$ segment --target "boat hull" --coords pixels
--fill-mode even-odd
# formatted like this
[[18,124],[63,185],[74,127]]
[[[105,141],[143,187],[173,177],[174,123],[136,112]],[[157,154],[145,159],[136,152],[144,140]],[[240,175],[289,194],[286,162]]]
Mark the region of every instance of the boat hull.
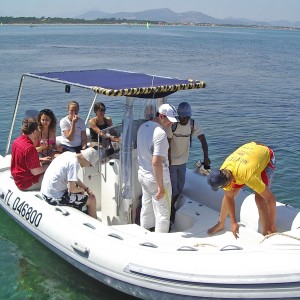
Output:
[[[188,229],[167,234],[151,233],[134,224],[108,226],[70,207],[53,207],[42,200],[39,192],[20,192],[10,177],[10,171],[1,171],[0,205],[15,221],[46,246],[78,269],[103,283],[128,294],[144,299],[183,299],[203,297],[208,298],[276,298],[280,299],[300,297],[300,278],[299,269],[296,263],[300,258],[300,247],[296,228],[293,232],[294,239],[283,242],[281,237],[279,241],[274,238],[274,243],[266,241],[260,247],[258,243],[240,246],[229,231],[219,235],[220,242],[209,237],[200,228],[196,217],[190,224],[187,220],[194,209],[185,210],[187,204],[198,206],[201,199],[190,200],[194,190],[193,179],[199,185],[203,180],[191,171],[187,176],[193,189],[187,184],[185,191],[184,202],[177,212],[178,224],[184,224]],[[241,235],[248,230],[254,229],[241,228]],[[221,201],[219,197],[213,206],[218,206]],[[257,266],[253,268],[247,261],[252,261]],[[244,209],[242,200],[239,212]],[[251,194],[249,199],[244,199],[245,202],[251,201]],[[258,240],[264,240],[259,234]],[[217,220],[211,219],[212,224]],[[210,210],[213,208],[201,207]],[[215,244],[213,248],[209,243]],[[273,268],[276,260],[277,266]]]

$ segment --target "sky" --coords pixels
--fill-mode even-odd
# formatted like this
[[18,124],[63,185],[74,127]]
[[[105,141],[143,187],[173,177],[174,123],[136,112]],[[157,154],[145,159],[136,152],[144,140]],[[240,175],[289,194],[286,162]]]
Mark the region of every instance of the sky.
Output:
[[227,17],[242,18],[258,21],[267,21],[285,20],[293,22],[300,21],[300,0],[0,0],[0,16],[11,16],[16,17],[20,16],[27,17],[31,16],[36,17],[73,17],[89,11],[94,10],[111,13],[118,12],[136,12],[151,9],[164,8],[168,8],[176,12],[198,11],[213,17],[222,19]]

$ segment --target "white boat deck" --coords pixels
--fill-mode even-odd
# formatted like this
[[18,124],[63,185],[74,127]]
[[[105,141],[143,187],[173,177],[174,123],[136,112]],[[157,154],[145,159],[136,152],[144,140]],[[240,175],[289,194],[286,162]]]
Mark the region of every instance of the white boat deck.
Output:
[[239,239],[235,239],[230,229],[230,223],[228,218],[225,229],[210,237],[207,233],[207,230],[218,222],[219,215],[217,212],[188,198],[187,197],[185,203],[176,213],[176,220],[170,233],[159,233],[151,232],[137,225],[114,225],[110,227],[121,236],[120,237],[132,238],[134,240],[138,240],[139,243],[149,243],[149,246],[165,248],[177,250],[180,248],[188,250],[192,250],[193,248],[202,250],[216,248],[224,248],[224,250],[232,250],[249,245],[258,245],[264,238],[260,233],[256,232],[250,228],[246,228],[240,223]]

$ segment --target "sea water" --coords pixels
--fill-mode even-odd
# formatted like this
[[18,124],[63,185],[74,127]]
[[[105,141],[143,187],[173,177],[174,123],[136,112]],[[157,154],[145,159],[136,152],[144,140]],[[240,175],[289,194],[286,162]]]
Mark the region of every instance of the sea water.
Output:
[[[4,155],[20,79],[23,73],[104,68],[119,69],[158,75],[201,80],[207,82],[207,88],[200,90],[179,92],[168,97],[168,101],[176,106],[181,101],[188,101],[192,106],[193,118],[199,122],[207,138],[212,168],[218,168],[226,157],[241,144],[254,140],[267,144],[275,151],[277,162],[277,169],[272,189],[279,201],[299,207],[300,129],[299,121],[300,103],[300,30],[274,30],[243,28],[172,26],[153,26],[149,29],[144,26],[4,26],[0,27],[0,97],[1,101],[0,118],[0,153]],[[101,284],[78,271],[42,245],[22,229],[0,209],[0,299],[117,299],[132,299],[132,297],[120,293]],[[37,90],[38,97],[33,98],[24,94],[25,102],[20,111],[30,108],[38,109],[51,108],[59,118],[67,114],[66,103],[73,98],[72,94],[64,94],[58,99],[53,97],[48,89],[42,85]],[[99,97],[107,106],[107,112],[117,124],[121,117],[118,109],[121,102],[113,98],[109,100]],[[194,139],[190,154],[189,167],[193,166],[194,162],[203,158],[200,143]],[[17,122],[14,137],[18,135],[20,127],[20,116]],[[81,112],[84,117],[88,108],[83,104]]]

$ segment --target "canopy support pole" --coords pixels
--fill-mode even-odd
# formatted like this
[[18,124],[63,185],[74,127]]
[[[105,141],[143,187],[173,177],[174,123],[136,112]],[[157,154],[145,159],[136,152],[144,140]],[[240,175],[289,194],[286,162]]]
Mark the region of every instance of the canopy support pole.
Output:
[[15,105],[13,117],[12,119],[10,131],[8,137],[6,149],[5,155],[7,155],[9,151],[11,140],[13,132],[15,122],[17,114],[18,108],[20,101],[22,90],[23,85],[23,81],[25,77],[25,75],[24,74],[21,78],[19,86],[18,94],[17,99]]
[[98,95],[96,92],[95,95],[89,110],[85,121],[85,125],[87,125],[90,117],[90,115],[94,107],[95,102],[98,96]]

